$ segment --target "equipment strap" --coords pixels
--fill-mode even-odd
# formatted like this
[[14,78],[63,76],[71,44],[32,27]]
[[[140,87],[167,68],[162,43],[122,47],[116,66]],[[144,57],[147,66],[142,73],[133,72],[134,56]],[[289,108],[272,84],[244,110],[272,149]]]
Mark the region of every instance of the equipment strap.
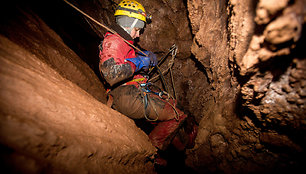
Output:
[[[171,104],[169,101],[170,98],[172,98],[174,102],[174,100],[172,96],[170,96],[167,92],[160,90],[160,92],[156,92],[151,90],[149,87],[150,86],[155,86],[149,82],[147,83],[145,83],[139,84],[139,88],[141,93],[141,95],[143,98],[145,113],[145,118],[150,121],[156,121],[158,120],[158,114],[154,105],[151,101],[150,96],[147,94],[150,93],[154,94],[158,96],[162,99],[166,101],[173,109],[177,116],[175,118],[177,121],[179,118],[179,114],[176,109],[175,104],[176,103]],[[146,110],[149,104],[152,104],[152,106],[157,116],[157,118],[156,118],[153,120],[147,117],[146,112]],[[165,95],[168,97],[166,98],[162,97]]]
[[[139,84],[139,87],[138,88],[143,99],[144,105],[144,117],[149,121],[157,121],[159,117],[159,115],[158,114],[155,106],[151,100],[148,94],[149,92],[148,90],[143,87],[146,85],[144,82],[143,84]],[[147,109],[149,104],[151,104],[152,107],[156,114],[156,118],[154,119],[150,119],[147,115]],[[143,85],[144,83],[145,85]]]

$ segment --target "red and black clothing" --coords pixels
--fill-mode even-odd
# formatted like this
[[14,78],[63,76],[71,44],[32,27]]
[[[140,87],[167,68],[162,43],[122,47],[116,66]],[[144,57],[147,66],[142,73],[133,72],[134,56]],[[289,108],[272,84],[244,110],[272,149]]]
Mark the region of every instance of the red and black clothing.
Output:
[[[186,119],[186,114],[178,109],[172,107],[175,106],[175,101],[162,99],[157,95],[150,93],[145,94],[149,98],[145,98],[140,86],[140,84],[144,84],[147,82],[147,78],[143,75],[135,72],[135,65],[131,62],[125,59],[137,57],[134,49],[115,34],[106,33],[99,56],[100,60],[99,66],[101,74],[111,87],[112,88],[109,94],[111,95],[113,99],[112,108],[133,119],[141,119],[145,118],[149,120],[155,120],[159,122],[150,134],[149,137],[153,145],[160,149],[164,150],[173,139],[177,133],[180,126]],[[133,40],[130,35],[123,30],[120,26],[114,25],[112,28],[122,37],[133,44]],[[183,149],[188,142],[181,143],[179,149]]]
[[[99,54],[100,60],[99,68],[101,73],[107,82],[112,86],[118,83],[122,83],[127,80],[145,78],[141,75],[134,75],[136,67],[132,62],[125,60],[128,58],[132,58],[136,57],[135,50],[118,36],[114,34],[107,32],[105,35],[102,45],[102,49]],[[134,42],[130,35],[124,31],[121,27],[117,25],[113,25],[114,30],[122,37],[132,44],[135,43]]]

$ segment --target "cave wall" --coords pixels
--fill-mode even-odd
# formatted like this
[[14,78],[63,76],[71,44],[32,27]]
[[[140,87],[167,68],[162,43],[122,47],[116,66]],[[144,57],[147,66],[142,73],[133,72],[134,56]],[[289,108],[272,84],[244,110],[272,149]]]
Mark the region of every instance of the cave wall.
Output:
[[270,129],[284,129],[300,131],[305,131],[305,90],[305,55],[302,50],[305,42],[305,36],[302,38],[302,32],[305,21],[304,17],[305,13],[305,4],[301,1],[283,1],[277,6],[271,6],[271,4],[260,0],[256,9],[255,21],[260,29],[252,38],[249,48],[243,57],[237,57],[236,59],[240,69],[240,75],[250,79],[242,85],[241,92],[244,106],[251,110],[256,118],[253,118],[263,127]]
[[[305,44],[305,2],[301,0],[263,1],[246,0],[242,2],[234,0],[201,1],[197,0],[180,1],[164,0],[139,0],[153,16],[153,23],[148,25],[138,43],[142,48],[156,52],[160,58],[175,43],[180,50],[173,68],[175,83],[179,105],[185,112],[194,116],[199,124],[199,133],[196,140],[196,146],[187,152],[186,164],[198,173],[218,173],[285,172],[303,169],[305,150],[305,54],[302,49]],[[1,121],[1,161],[12,169],[18,166],[17,170],[33,173],[49,171],[77,172],[94,172],[105,171],[116,173],[154,172],[152,163],[146,160],[156,153],[144,133],[130,120],[100,103],[105,103],[104,87],[97,77],[97,52],[93,53],[106,31],[73,10],[61,1],[55,1],[49,10],[42,4],[36,4],[34,8],[25,8],[24,3],[6,13],[7,9],[2,9],[1,40]],[[100,1],[71,1],[102,23],[109,25],[113,20],[114,5],[120,1],[98,0]],[[73,15],[61,17],[63,10]],[[74,27],[65,29],[64,23]],[[52,16],[53,8],[59,15]],[[85,43],[83,35],[89,38]],[[86,32],[82,32],[76,28],[82,28]]]
[[140,40],[139,45],[147,50],[152,50],[153,52],[160,53],[167,52],[174,43],[178,48],[178,57],[184,58],[188,58],[191,54],[190,53],[190,48],[192,41],[192,36],[190,28],[188,19],[186,6],[183,1],[165,0],[157,0],[153,1],[147,0],[140,0],[139,2],[143,4],[148,13],[152,15],[152,22],[145,27],[145,31],[139,40]]
[[[167,52],[172,45],[176,44],[179,49],[178,56],[182,58],[186,58],[190,57],[190,48],[192,41],[192,36],[189,24],[187,13],[186,5],[183,1],[163,0],[156,0],[152,1],[148,0],[138,0],[144,7],[147,13],[152,14],[152,22],[146,26],[145,30],[142,34],[137,43],[139,47],[146,50],[150,50],[156,53],[161,57],[163,53]],[[111,1],[105,0],[100,0],[92,2],[76,1],[75,3],[82,7],[82,11],[83,10],[95,19],[105,25],[110,26],[115,20],[113,15],[115,11],[116,4],[119,4],[120,0],[115,0]],[[106,29],[100,26],[89,20],[89,22],[96,33],[102,38],[106,31]]]
[[197,171],[202,172],[230,171],[230,167],[226,160],[230,154],[231,139],[232,135],[231,130],[236,120],[232,116],[235,111],[235,107],[234,103],[237,92],[237,85],[231,75],[231,72],[229,68],[228,55],[229,54],[227,24],[228,15],[227,10],[227,2],[221,0],[219,1],[206,1],[205,3],[201,1],[188,1],[188,9],[193,35],[194,33],[193,43],[191,47],[191,50],[195,57],[202,65],[207,75],[207,79],[209,83],[209,87],[206,91],[206,100],[198,100],[198,106],[195,102],[194,104],[199,107],[203,106],[205,109],[200,110],[202,117],[199,127],[199,132],[196,141],[196,146],[193,150],[189,151],[189,155],[186,161],[188,165],[193,166]]
[[139,129],[132,120],[104,105],[105,100],[104,87],[93,71],[76,53],[72,51],[54,31],[35,13],[31,9],[31,3],[26,6],[13,4],[4,7],[10,12],[8,16],[1,15],[0,40],[0,130],[0,152],[1,170],[10,173],[154,173],[153,165],[150,160],[157,151],[151,144],[146,134]]
[[[20,3],[18,6],[12,3],[5,6],[7,12],[2,18],[1,33],[24,48],[30,51],[37,56],[44,62],[48,64],[58,71],[62,76],[70,80],[92,95],[100,101],[105,103],[106,99],[105,94],[105,90],[102,83],[93,72],[91,68],[74,52],[70,49],[56,33],[33,11],[34,7],[33,3],[29,5]],[[35,4],[39,6],[41,4]]]
[[303,167],[305,151],[305,112],[305,55],[301,48],[306,45],[303,36],[303,26],[305,22],[305,1],[291,1],[222,1],[222,0],[210,2],[204,1],[188,0],[188,9],[192,30],[195,35],[191,49],[196,59],[203,65],[212,89],[207,92],[211,94],[211,100],[201,104],[208,105],[206,110],[202,110],[203,118],[200,123],[200,129],[197,139],[197,146],[189,152],[187,163],[200,172],[224,172],[228,173],[261,172],[282,172],[297,171]]
[[[106,31],[87,20],[62,1],[48,1],[49,5],[45,6],[44,2],[38,2],[30,1],[26,3],[13,1],[1,11],[1,44],[4,45],[1,50],[1,61],[5,63],[1,67],[1,156],[2,168],[9,171],[26,173],[55,172],[81,173],[85,172],[94,173],[103,171],[109,173],[150,173],[154,171],[151,159],[156,149],[148,142],[148,138],[131,120],[98,102],[106,103],[105,89],[93,71],[98,64],[90,65],[98,61],[98,45]],[[146,39],[139,42],[146,42],[147,49],[163,54],[175,41],[179,48],[179,55],[185,59],[190,55],[191,34],[187,23],[187,11],[183,2],[175,1],[175,7],[170,5],[170,1],[164,1],[154,2],[148,1],[145,7],[152,10],[156,19],[160,18],[166,20],[160,28],[161,20],[156,20],[151,26],[151,31],[146,33]],[[77,6],[103,23],[109,25],[113,18],[113,4],[108,1],[95,1],[91,3],[82,1],[73,1]],[[100,38],[99,42],[91,38],[91,28]],[[94,50],[95,57],[91,57],[93,52],[87,48],[92,45],[91,41],[95,43]],[[194,62],[186,63],[194,67]],[[179,10],[181,15],[174,16]],[[164,6],[167,8],[160,9],[160,5]],[[177,23],[180,19],[184,23]],[[179,25],[180,30],[176,31]],[[172,30],[167,30],[169,26]],[[161,9],[163,13],[159,13]]]

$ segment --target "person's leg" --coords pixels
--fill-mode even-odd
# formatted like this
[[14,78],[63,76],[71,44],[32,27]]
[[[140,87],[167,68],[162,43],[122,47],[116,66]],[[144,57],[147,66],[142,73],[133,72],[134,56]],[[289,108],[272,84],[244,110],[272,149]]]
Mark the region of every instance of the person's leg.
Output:
[[170,101],[171,105],[154,94],[140,92],[142,91],[133,85],[127,85],[125,86],[120,86],[115,89],[111,91],[110,95],[112,95],[113,99],[112,108],[133,119],[140,119],[145,118],[151,121],[163,121],[172,119],[178,117],[178,113],[176,113],[172,106],[174,102]]
[[165,121],[159,122],[149,135],[151,142],[154,146],[161,150],[166,150],[169,145],[172,141],[175,136],[179,130],[182,124],[185,120],[187,117],[185,114],[183,115],[181,115],[178,120],[174,119],[169,120]]
[[[150,121],[154,120],[157,121],[157,125],[155,127],[149,135],[150,140],[154,146],[161,150],[165,150],[179,131],[179,129],[187,117],[187,115],[182,111],[175,107],[175,101],[171,100],[171,99],[167,101],[160,98],[156,94],[142,94],[139,89],[132,85],[128,85],[126,86],[121,86],[112,91],[111,94],[113,97],[113,103],[112,107],[118,111],[129,117],[133,119],[140,119],[145,118]],[[149,97],[146,100],[144,97],[146,95]],[[145,110],[145,103],[147,103],[147,107]],[[181,139],[176,138],[176,142]]]
[[132,119],[140,119],[144,118],[144,111],[145,109],[142,101],[142,97],[139,91],[135,86],[131,85],[127,85],[125,86],[120,86],[111,91],[110,94],[113,98],[112,108],[127,116]]
[[172,141],[172,145],[178,150],[181,151],[185,149],[190,149],[194,147],[195,143],[195,139],[197,134],[198,128],[198,127],[194,118],[189,116],[181,127],[176,135],[173,139]]

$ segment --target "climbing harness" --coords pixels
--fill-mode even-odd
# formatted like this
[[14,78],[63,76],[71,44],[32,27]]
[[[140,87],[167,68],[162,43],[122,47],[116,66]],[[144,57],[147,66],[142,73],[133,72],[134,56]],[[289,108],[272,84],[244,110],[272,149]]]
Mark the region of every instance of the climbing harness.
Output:
[[[148,93],[149,93],[153,92],[149,90],[148,85],[147,83],[141,83],[140,85],[139,83],[139,88],[138,88],[140,91],[141,97],[143,98],[144,108],[144,114],[145,118],[149,121],[157,121],[159,117],[158,113],[154,104],[152,101],[153,100],[149,97]],[[150,119],[147,115],[147,109],[149,104],[151,105],[156,115],[156,118],[154,119]]]
[[[153,94],[158,96],[160,98],[165,101],[172,107],[176,114],[175,119],[178,120],[179,120],[179,114],[176,109],[175,105],[174,100],[168,93],[162,90],[158,87],[149,82],[147,83],[141,83],[138,88],[143,99],[144,107],[144,114],[145,118],[149,121],[157,121],[159,116],[155,106],[154,103],[150,97],[149,94]],[[149,104],[151,105],[156,115],[156,117],[157,118],[153,119],[148,118],[147,113],[147,109]],[[158,88],[159,92],[157,92],[153,90],[149,89],[152,87]],[[170,103],[169,99],[172,99],[173,103],[173,104]]]
[[[147,83],[143,83],[139,85],[143,91],[147,93],[151,93],[156,95],[160,97],[161,99],[168,100],[170,99],[170,95],[166,92],[162,90],[158,87],[149,82]],[[157,92],[153,90],[150,89],[150,87],[154,87],[158,89],[160,91],[158,92]],[[167,97],[164,97],[165,96]]]

